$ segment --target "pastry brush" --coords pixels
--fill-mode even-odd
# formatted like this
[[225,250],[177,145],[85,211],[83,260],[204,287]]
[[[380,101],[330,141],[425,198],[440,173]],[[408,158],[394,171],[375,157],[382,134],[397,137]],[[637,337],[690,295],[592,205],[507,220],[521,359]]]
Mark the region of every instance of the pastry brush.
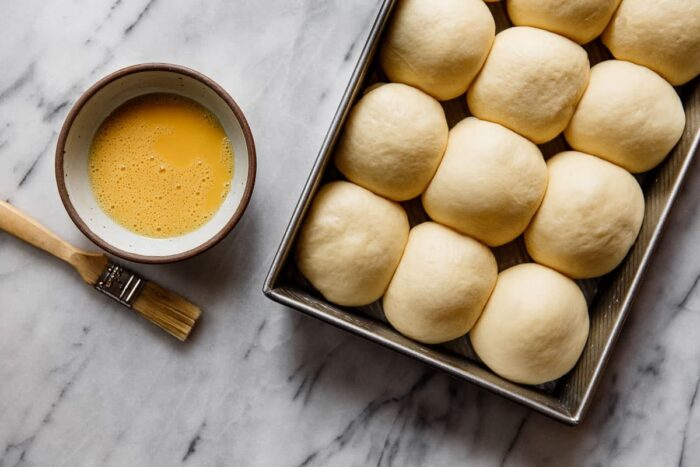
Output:
[[85,282],[129,308],[135,310],[147,319],[181,341],[185,341],[201,313],[200,309],[179,295],[143,278],[131,271],[113,262],[105,254],[85,252],[74,247],[22,212],[4,201],[0,201],[0,229],[5,231],[18,238],[63,260],[75,268]]

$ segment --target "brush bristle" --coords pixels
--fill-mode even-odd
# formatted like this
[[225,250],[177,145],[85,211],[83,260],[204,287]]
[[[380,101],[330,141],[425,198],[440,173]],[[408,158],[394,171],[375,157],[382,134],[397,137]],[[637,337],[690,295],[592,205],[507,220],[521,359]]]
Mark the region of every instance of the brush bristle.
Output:
[[199,308],[174,292],[167,290],[152,282],[147,281],[143,289],[134,303],[133,308],[149,320],[181,341],[185,341],[201,312]]

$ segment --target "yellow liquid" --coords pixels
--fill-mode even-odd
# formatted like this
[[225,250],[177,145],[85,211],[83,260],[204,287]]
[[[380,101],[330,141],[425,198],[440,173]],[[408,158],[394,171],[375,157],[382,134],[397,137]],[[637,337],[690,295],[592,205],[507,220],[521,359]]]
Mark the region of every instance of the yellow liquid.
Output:
[[213,217],[229,192],[233,173],[233,157],[231,144],[219,122],[213,114],[192,100],[171,94],[148,94],[128,101],[111,114],[99,128],[93,140],[89,160],[91,187],[102,209],[116,222],[141,235],[160,238],[178,236],[195,230]]

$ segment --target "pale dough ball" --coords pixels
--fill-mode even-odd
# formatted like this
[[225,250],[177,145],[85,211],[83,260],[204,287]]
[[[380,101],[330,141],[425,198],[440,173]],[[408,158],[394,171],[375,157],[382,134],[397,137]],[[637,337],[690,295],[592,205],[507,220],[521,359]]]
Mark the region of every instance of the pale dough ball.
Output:
[[504,378],[517,383],[528,384],[540,384],[560,378],[574,367],[580,356],[587,340],[589,329],[589,319],[586,300],[576,283],[562,274],[543,266],[531,263],[525,263],[514,266],[500,273],[494,290],[481,316],[469,334],[472,345],[479,358],[494,372]]
[[524,231],[538,207],[544,195],[547,183],[547,168],[540,150],[530,141],[501,125],[470,117],[463,120],[450,130],[448,146],[440,166],[422,198],[424,208],[432,219],[473,237],[491,246],[499,246],[516,238]]
[[540,207],[526,231],[524,237],[528,253],[537,262],[553,268],[576,279],[597,277],[610,272],[621,263],[637,237],[644,215],[644,200],[641,188],[633,176],[620,167],[593,156],[575,151],[566,151],[558,154],[547,161],[549,176],[547,191]]
[[538,144],[550,141],[565,129],[588,82],[589,72],[588,55],[582,47],[570,40],[550,32],[529,27],[513,27],[500,32],[496,37],[491,51],[480,73],[466,95],[470,112],[476,117],[502,124]]
[[487,6],[480,0],[400,0],[393,13],[380,53],[381,66],[391,81],[400,82],[417,87],[440,100],[447,100],[463,94],[479,71],[492,45],[495,33],[495,22]]
[[339,170],[351,181],[376,193],[397,201],[403,201],[421,195],[435,172],[445,150],[448,134],[448,126],[442,106],[432,97],[415,88],[402,84],[391,83],[382,85],[364,95],[351,110],[336,148],[335,163]]
[[475,240],[436,223],[426,222],[415,227],[411,230],[404,254],[383,299],[384,313],[390,324],[403,334],[417,341],[430,344],[446,342],[466,334],[479,316],[494,286],[497,275],[497,263],[492,253],[487,247]]
[[602,36],[603,42],[617,59],[630,61],[650,68],[658,73],[673,85],[685,84],[700,73],[700,1],[694,0],[623,0]]
[[507,0],[508,14],[513,24],[540,28],[563,35],[581,44],[590,42],[601,34],[610,20],[621,0]]
[[633,173],[644,172],[658,165],[680,139],[685,125],[685,116],[681,100],[671,85],[654,72],[645,67],[623,61],[611,60],[597,64],[592,68],[589,84],[565,132],[566,139],[574,149],[595,155],[619,165]]
[[360,306],[374,302],[382,296],[399,262],[408,237],[409,225],[406,213],[400,205],[378,196],[363,188],[345,181],[330,182],[319,190],[306,217],[298,238],[296,260],[300,271],[325,298],[334,303],[347,306]]

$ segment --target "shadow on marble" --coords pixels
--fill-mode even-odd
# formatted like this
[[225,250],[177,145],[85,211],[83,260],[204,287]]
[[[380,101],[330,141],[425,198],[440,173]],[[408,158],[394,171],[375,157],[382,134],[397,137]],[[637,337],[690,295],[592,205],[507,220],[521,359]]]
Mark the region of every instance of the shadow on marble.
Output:
[[193,282],[199,286],[205,285],[208,292],[214,300],[222,290],[230,286],[231,282],[243,280],[251,271],[246,265],[253,257],[257,256],[256,252],[260,246],[256,239],[255,233],[258,222],[258,210],[251,209],[229,235],[216,245],[202,254],[182,262],[168,265],[171,275]]
[[291,344],[288,381],[295,387],[291,402],[315,410],[322,406],[329,410],[334,406],[346,407],[349,415],[354,413],[324,445],[316,447],[311,465],[319,465],[335,459],[344,446],[362,440],[370,443],[371,448],[367,455],[372,462],[392,464],[386,457],[390,457],[400,465],[413,465],[416,459],[432,459],[441,457],[437,451],[473,453],[477,451],[497,463],[514,448],[528,417],[538,417],[564,431],[567,427],[534,414],[519,406],[462,381],[458,381],[382,347],[303,316],[290,309],[293,333]]

